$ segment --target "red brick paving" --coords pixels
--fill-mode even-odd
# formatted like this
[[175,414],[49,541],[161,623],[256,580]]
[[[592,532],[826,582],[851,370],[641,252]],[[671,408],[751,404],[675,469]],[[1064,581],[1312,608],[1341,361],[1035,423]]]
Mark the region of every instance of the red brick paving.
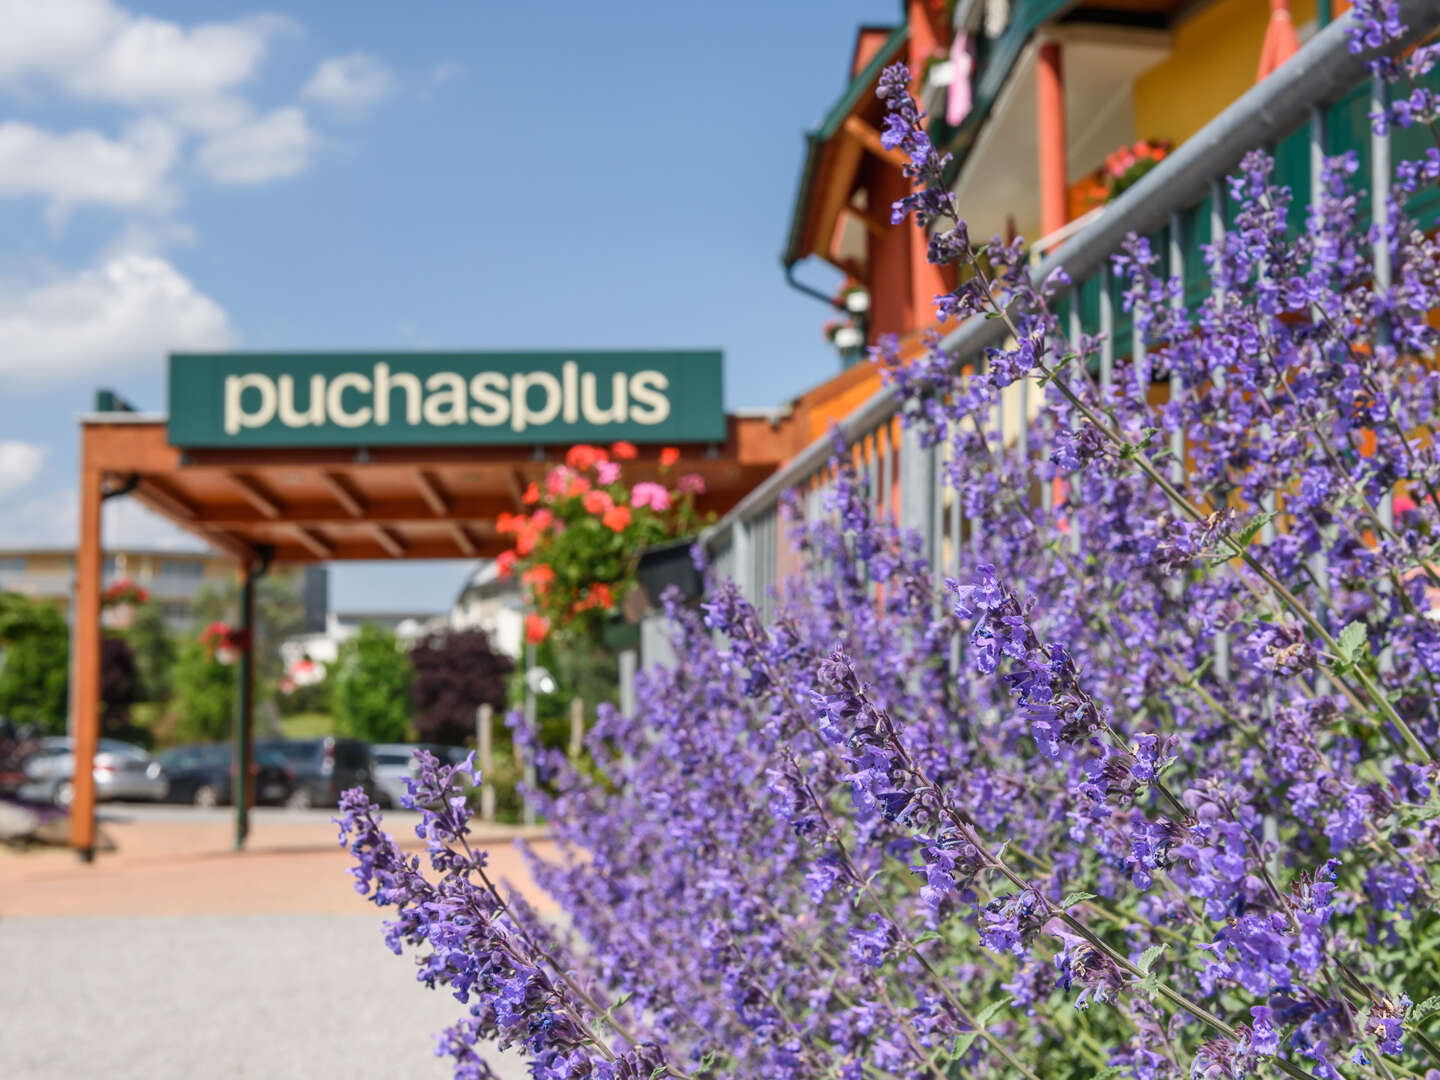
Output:
[[[237,914],[360,914],[373,909],[354,892],[349,856],[338,847],[336,826],[318,814],[314,821],[256,819],[245,852],[233,851],[233,823],[223,820],[106,822],[101,828],[115,843],[116,851],[98,854],[88,866],[67,849],[43,848],[18,853],[0,849],[0,917]],[[538,831],[496,825],[478,833],[473,842],[490,850],[493,875],[517,885],[541,911],[553,911],[553,904],[535,888],[512,841],[518,836],[539,837]],[[392,831],[404,848],[420,848],[408,816],[394,820]],[[535,839],[536,848],[542,855],[549,847],[547,840]]]

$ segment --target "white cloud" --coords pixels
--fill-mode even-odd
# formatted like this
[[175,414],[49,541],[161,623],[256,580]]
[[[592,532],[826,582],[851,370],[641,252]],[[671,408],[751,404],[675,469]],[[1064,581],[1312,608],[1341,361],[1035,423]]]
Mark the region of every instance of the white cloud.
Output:
[[196,156],[197,165],[216,182],[232,184],[257,184],[298,174],[308,167],[317,139],[301,109],[288,105],[212,136],[200,146]]
[[433,83],[442,84],[463,78],[467,73],[467,69],[463,64],[453,61],[445,61],[436,65],[431,69],[430,76]]
[[361,110],[379,102],[395,88],[394,74],[376,57],[362,52],[330,58],[321,63],[301,91],[302,97],[334,106],[355,110]]
[[292,21],[271,14],[185,27],[176,23],[134,13],[107,0],[0,0],[0,24],[7,28],[0,42],[0,80],[21,86],[43,81],[81,99],[135,105],[181,103],[229,91],[252,78],[274,38],[294,28]]
[[0,445],[0,498],[5,498],[29,486],[37,477],[44,462],[45,452],[44,447],[21,441],[2,441]]
[[[73,486],[51,490],[36,496],[0,504],[0,518],[5,524],[4,543],[11,548],[25,545],[73,547],[78,539],[78,492]],[[204,550],[206,545],[198,538],[151,511],[130,497],[107,499],[102,509],[102,537],[105,548],[154,548],[166,550]]]
[[179,138],[173,129],[158,120],[145,120],[134,125],[118,140],[91,129],[57,134],[17,120],[0,123],[0,196],[37,196],[47,199],[51,215],[60,215],[73,206],[89,204],[124,209],[167,210],[179,197],[167,176],[178,158]]
[[200,350],[228,347],[234,336],[224,309],[197,289],[173,264],[158,255],[136,251],[113,253],[92,269],[7,294],[0,289],[0,376],[12,383],[35,384],[115,374],[130,370],[150,370],[171,350]]

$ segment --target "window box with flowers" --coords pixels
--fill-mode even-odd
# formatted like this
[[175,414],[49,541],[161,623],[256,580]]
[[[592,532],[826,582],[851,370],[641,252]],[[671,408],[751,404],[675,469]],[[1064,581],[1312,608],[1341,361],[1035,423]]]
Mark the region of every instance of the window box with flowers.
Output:
[[679,457],[678,449],[664,448],[659,455],[659,478],[630,483],[623,478],[623,463],[638,459],[637,448],[623,441],[607,449],[583,444],[570,448],[564,463],[550,470],[543,483],[531,483],[522,496],[528,512],[502,515],[496,526],[514,539],[514,547],[498,558],[499,573],[518,576],[531,608],[525,623],[525,639],[535,645],[553,633],[601,640],[607,620],[619,611],[636,585],[641,556],[649,548],[695,535],[702,522],[693,502],[706,489],[703,478],[696,473],[670,477]]

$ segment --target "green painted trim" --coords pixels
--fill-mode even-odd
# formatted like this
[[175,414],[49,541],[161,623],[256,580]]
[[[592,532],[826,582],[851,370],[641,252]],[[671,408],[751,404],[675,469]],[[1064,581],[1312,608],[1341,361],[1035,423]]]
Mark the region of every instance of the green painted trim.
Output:
[[845,119],[859,102],[885,66],[890,63],[908,38],[908,23],[903,23],[895,27],[870,61],[852,80],[844,92],[827,113],[818,128],[806,134],[807,146],[799,184],[793,204],[789,230],[782,262],[787,268],[794,265],[804,256],[798,250],[804,217],[804,211],[809,201],[820,154],[824,144],[836,134]]

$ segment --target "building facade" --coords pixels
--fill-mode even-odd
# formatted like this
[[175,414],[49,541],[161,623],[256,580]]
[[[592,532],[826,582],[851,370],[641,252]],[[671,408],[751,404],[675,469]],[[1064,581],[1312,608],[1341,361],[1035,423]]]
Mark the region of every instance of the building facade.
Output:
[[[233,587],[236,577],[233,559],[212,551],[127,548],[106,550],[102,564],[102,591],[127,580],[144,590],[160,608],[171,630],[186,631],[195,620],[195,603],[203,592]],[[72,603],[76,573],[75,549],[58,547],[0,547],[0,590],[51,603],[68,615]],[[324,627],[328,603],[328,571],[322,567],[303,567],[299,581],[308,625]],[[118,616],[109,608],[101,616],[111,626]]]

